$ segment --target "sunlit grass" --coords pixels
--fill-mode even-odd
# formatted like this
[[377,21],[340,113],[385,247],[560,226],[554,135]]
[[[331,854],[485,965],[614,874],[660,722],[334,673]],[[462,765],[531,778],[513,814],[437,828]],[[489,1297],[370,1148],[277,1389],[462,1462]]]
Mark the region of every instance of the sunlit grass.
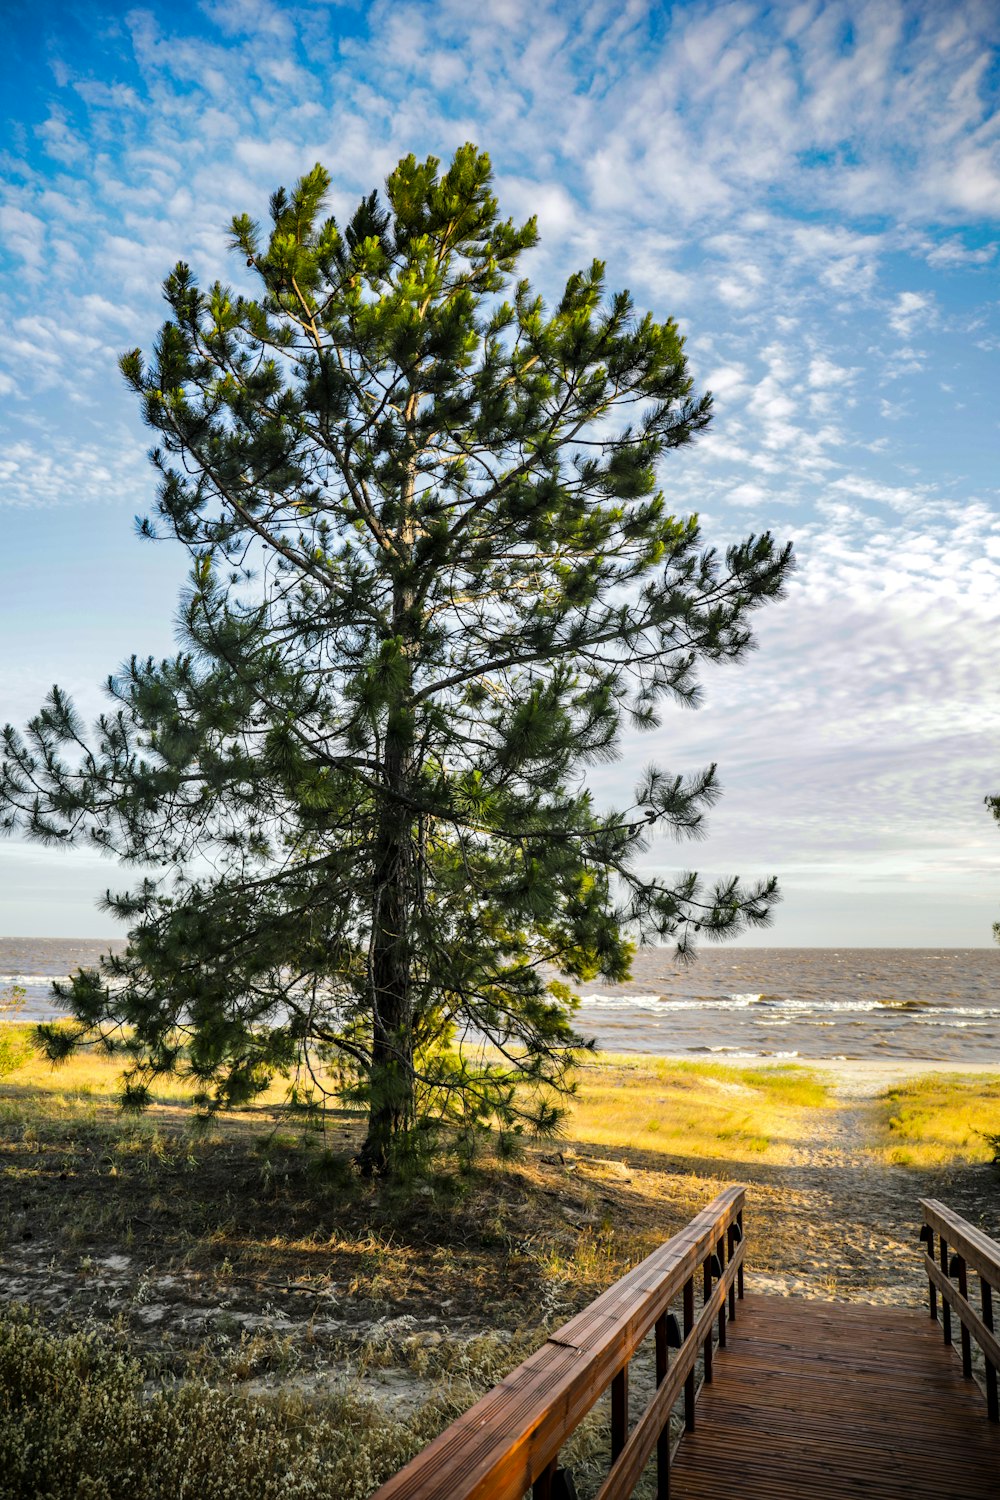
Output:
[[[810,1112],[829,1104],[825,1081],[811,1071],[795,1065],[748,1066],[605,1054],[579,1069],[580,1091],[563,1130],[571,1138],[620,1150],[646,1150],[697,1157],[780,1156],[790,1141],[803,1138]],[[0,1105],[0,1118],[41,1123],[52,1118],[110,1122],[116,1114],[122,1060],[87,1048],[54,1065],[37,1052],[7,1075],[8,1088]],[[163,1111],[194,1114],[194,1085],[180,1076],[155,1079],[147,1123]],[[256,1105],[267,1110],[280,1105],[286,1091],[286,1081],[277,1078]],[[1,1030],[21,1042],[30,1029],[8,1025]]]
[[810,1113],[828,1106],[828,1092],[822,1077],[794,1065],[746,1066],[605,1055],[597,1062],[581,1069],[579,1093],[565,1131],[575,1139],[615,1148],[662,1152],[681,1156],[740,1159],[747,1154],[775,1159],[785,1152],[790,1144],[808,1134]]
[[990,1075],[934,1074],[910,1079],[889,1089],[880,1099],[881,1113],[877,1150],[890,1164],[914,1167],[936,1167],[956,1161],[989,1161],[995,1155],[983,1135],[1000,1133],[1000,1078]]
[[[6,1050],[26,1060],[10,1070],[0,1067],[5,1082],[15,1086],[7,1091],[2,1107],[8,1120],[20,1110],[29,1114],[41,1107],[43,1113],[60,1111],[64,1119],[78,1113],[89,1119],[118,1110],[120,1079],[128,1064],[124,1057],[112,1057],[94,1046],[83,1046],[58,1063],[51,1063],[31,1042],[32,1026],[0,1023],[0,1065]],[[194,1110],[195,1083],[181,1075],[164,1075],[155,1079],[150,1090],[153,1116],[165,1107]],[[278,1077],[256,1102],[257,1107],[272,1108],[284,1099],[288,1082]]]
[[[822,1077],[795,1065],[747,1066],[606,1054],[579,1069],[580,1088],[563,1132],[574,1139],[621,1150],[634,1149],[713,1158],[775,1155],[808,1130],[808,1113],[828,1105],[828,1092]],[[7,1076],[9,1088],[0,1106],[0,1114],[5,1120],[77,1116],[92,1124],[102,1117],[110,1121],[116,1112],[122,1061],[92,1050],[81,1050],[55,1066],[37,1052]],[[157,1078],[152,1088],[153,1107],[146,1118],[153,1121],[163,1109],[182,1113],[193,1108],[194,1085],[182,1077]],[[280,1106],[287,1084],[279,1078],[257,1102],[257,1109]]]

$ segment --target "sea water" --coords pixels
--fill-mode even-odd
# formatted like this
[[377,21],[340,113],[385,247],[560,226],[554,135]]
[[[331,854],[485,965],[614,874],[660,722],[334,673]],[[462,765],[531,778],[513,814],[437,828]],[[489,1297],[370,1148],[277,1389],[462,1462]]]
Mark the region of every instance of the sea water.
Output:
[[[699,1056],[872,1059],[891,1057],[1000,1064],[1000,949],[814,949],[721,947],[703,950],[692,964],[679,965],[668,949],[643,949],[634,957],[632,979],[624,985],[583,983],[577,1026],[605,1050]],[[0,996],[14,984],[23,988],[27,1001],[19,1016],[26,1020],[48,1019],[65,1011],[51,993],[52,978],[67,978],[76,968],[94,966],[112,944],[93,940],[0,938]]]
[[693,963],[681,967],[665,949],[642,949],[635,957],[631,984],[614,986],[593,983],[582,986],[578,1024],[607,1050],[673,1054],[861,1059],[900,1058],[1000,1064],[1000,950],[723,948],[704,949]]

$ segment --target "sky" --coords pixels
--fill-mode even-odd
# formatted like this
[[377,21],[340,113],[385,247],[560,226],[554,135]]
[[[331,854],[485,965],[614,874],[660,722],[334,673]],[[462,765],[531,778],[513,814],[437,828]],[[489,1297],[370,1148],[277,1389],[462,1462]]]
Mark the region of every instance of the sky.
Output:
[[[710,670],[699,710],[668,709],[656,733],[624,742],[621,759],[594,774],[600,797],[621,802],[649,760],[683,772],[717,760],[725,792],[698,846],[654,845],[649,868],[779,876],[785,898],[761,943],[789,946],[987,946],[1000,908],[1000,834],[982,800],[1000,787],[1000,687],[995,666],[1000,599],[1000,292],[1000,10],[994,2],[865,0],[657,4],[650,0],[301,0],[176,0],[168,6],[0,0],[4,32],[0,74],[0,720],[24,724],[56,681],[91,715],[101,708],[100,683],[129,654],[169,654],[184,558],[133,533],[155,490],[145,431],[115,365],[124,347],[150,347],[164,312],[159,283],[179,258],[205,280],[237,276],[225,233],[233,212],[265,217],[268,194],[321,160],[333,173],[333,211],[342,216],[408,152],[445,158],[466,139],[491,152],[502,209],[518,220],[537,212],[542,239],[525,269],[550,299],[571,270],[604,258],[611,287],[628,286],[640,308],[679,320],[697,385],[715,392],[717,417],[699,444],[664,461],[662,485],[677,513],[699,512],[707,537],[721,545],[765,529],[794,542],[799,565],[787,598],[758,615],[759,650],[746,662]],[[112,931],[95,898],[131,878],[94,855],[0,841],[0,934],[102,936]]]

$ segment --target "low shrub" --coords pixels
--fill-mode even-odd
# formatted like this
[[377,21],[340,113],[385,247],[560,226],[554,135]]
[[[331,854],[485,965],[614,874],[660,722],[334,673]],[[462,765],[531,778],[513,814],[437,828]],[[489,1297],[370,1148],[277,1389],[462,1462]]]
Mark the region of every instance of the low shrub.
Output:
[[1000,1132],[992,1131],[982,1131],[980,1133],[988,1148],[993,1154],[993,1165],[1000,1165]]
[[363,1500],[426,1443],[446,1419],[446,1414],[430,1404],[405,1423],[388,1417],[369,1401],[343,1392],[310,1398],[300,1396],[252,1397],[193,1384],[147,1392],[141,1365],[112,1343],[89,1331],[60,1337],[44,1329],[26,1313],[15,1310],[0,1320],[0,1471],[3,1495],[16,1499],[43,1496],[48,1500],[253,1500],[295,1500],[335,1496],[342,1500]]

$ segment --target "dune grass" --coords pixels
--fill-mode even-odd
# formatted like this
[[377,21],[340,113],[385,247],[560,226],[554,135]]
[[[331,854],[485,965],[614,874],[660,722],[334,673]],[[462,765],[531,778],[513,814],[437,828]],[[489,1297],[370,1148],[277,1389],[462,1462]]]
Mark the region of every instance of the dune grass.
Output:
[[576,1140],[613,1147],[711,1159],[743,1156],[747,1152],[762,1158],[780,1160],[791,1142],[808,1132],[809,1112],[827,1107],[829,1094],[824,1079],[802,1067],[784,1064],[747,1066],[656,1058],[604,1055],[597,1063],[580,1069],[580,1091],[565,1132]]
[[[640,1150],[718,1159],[746,1153],[779,1159],[784,1147],[808,1128],[808,1112],[828,1106],[828,1089],[822,1077],[800,1066],[787,1064],[741,1065],[603,1053],[579,1069],[579,1091],[561,1131],[565,1138],[620,1150]],[[81,1050],[55,1066],[30,1048],[30,1027],[0,1026],[0,1075],[8,1075],[15,1088],[0,1098],[0,1121],[18,1121],[41,1129],[76,1118],[93,1125],[102,1122],[117,1133],[127,1124],[129,1133],[148,1134],[164,1116],[193,1115],[193,1085],[180,1077],[161,1077],[151,1086],[152,1107],[145,1115],[124,1123],[116,1113],[121,1062],[95,1050]],[[285,1094],[285,1081],[277,1079],[252,1107],[229,1118],[246,1123],[277,1111]]]
[[881,1113],[877,1150],[890,1164],[918,1168],[939,1167],[958,1161],[989,1162],[998,1152],[986,1138],[1000,1134],[1000,1079],[995,1075],[972,1075],[936,1073],[907,1080],[889,1089],[880,1099]]
[[[117,1106],[120,1077],[128,1062],[122,1057],[110,1057],[98,1047],[83,1046],[56,1064],[51,1063],[32,1043],[33,1027],[22,1023],[0,1023],[0,1076],[16,1073],[16,1081],[22,1093],[33,1092],[58,1107],[84,1106],[88,1101]],[[153,1105],[191,1104],[196,1085],[181,1076],[162,1075],[150,1086]],[[279,1103],[287,1090],[283,1080],[279,1079],[259,1098],[262,1105],[270,1107]],[[9,1055],[9,1066],[3,1065]]]

